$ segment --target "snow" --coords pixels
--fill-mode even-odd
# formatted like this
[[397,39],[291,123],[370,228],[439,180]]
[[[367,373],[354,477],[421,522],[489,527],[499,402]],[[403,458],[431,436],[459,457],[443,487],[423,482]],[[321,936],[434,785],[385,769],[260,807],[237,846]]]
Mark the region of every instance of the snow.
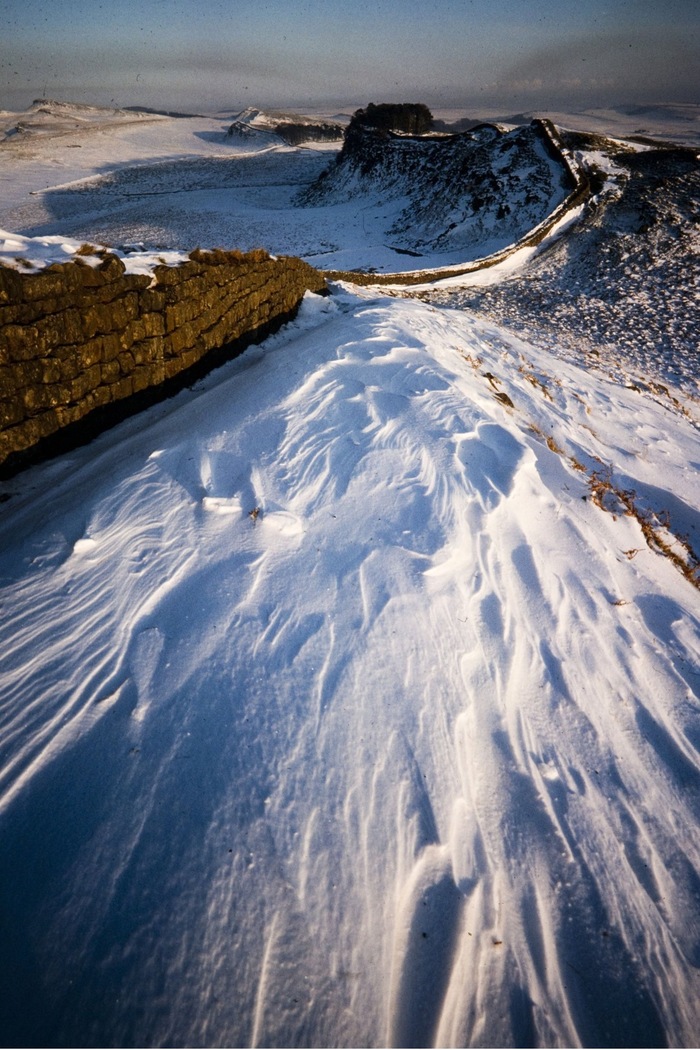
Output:
[[[325,169],[334,169],[340,143],[313,143],[311,148],[291,148],[268,134],[248,140],[226,136],[232,119],[179,118],[112,122],[113,116],[108,110],[103,124],[82,135],[65,132],[63,117],[55,133],[49,114],[32,115],[41,132],[7,139],[0,146],[0,177],[10,182],[0,206],[0,228],[33,237],[56,236],[124,248],[139,242],[150,250],[188,251],[203,246],[250,250],[259,248],[301,256],[319,268],[342,270],[372,269],[390,273],[458,266],[508,247],[541,222],[570,192],[562,186],[563,168],[551,159],[538,138],[523,128],[502,135],[498,188],[488,191],[489,205],[473,215],[474,202],[481,192],[477,173],[496,131],[484,128],[471,143],[452,143],[448,165],[433,156],[436,145],[406,141],[399,144],[413,166],[409,179],[392,158],[386,170],[359,184],[352,164],[336,168],[325,181],[325,190],[309,192]],[[463,187],[453,173],[467,160],[475,173],[471,182]],[[250,127],[267,128],[273,122],[253,109],[249,112]],[[499,205],[508,204],[509,223],[495,223]],[[433,199],[422,203],[418,195],[425,184]],[[114,139],[114,155],[105,154]]]
[[[700,146],[700,109],[697,103],[660,103],[645,105],[622,105],[581,110],[555,111],[551,110],[520,113],[509,118],[511,125],[518,125],[535,117],[544,117],[561,127],[627,139],[648,136],[657,140],[663,140],[691,146]],[[454,121],[465,115],[460,111],[436,111],[434,115],[449,121]],[[481,110],[479,114],[482,120],[496,121],[503,115],[496,111]]]
[[[36,271],[52,265],[70,262],[78,255],[84,264],[95,267],[104,261],[105,246],[58,236],[30,238],[0,229],[0,265],[27,273]],[[177,265],[188,258],[188,253],[181,251],[149,251],[135,246],[132,251],[112,250],[123,262],[127,273],[152,274],[157,265]]]
[[308,295],[295,322],[194,386],[76,450],[16,476],[0,489],[0,675],[2,971],[12,991],[0,1008],[7,1045],[279,1046],[694,1045],[700,1036],[700,844],[696,830],[700,808],[700,599],[692,580],[700,537],[700,442],[695,405],[655,386],[628,386],[459,309],[337,284],[328,298]]

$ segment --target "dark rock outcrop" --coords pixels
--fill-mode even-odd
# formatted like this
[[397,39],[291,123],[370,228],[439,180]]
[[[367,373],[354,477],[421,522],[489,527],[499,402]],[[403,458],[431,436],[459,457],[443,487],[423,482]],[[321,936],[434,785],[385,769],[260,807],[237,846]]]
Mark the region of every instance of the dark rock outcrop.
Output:
[[343,146],[335,161],[300,198],[301,204],[332,204],[363,197],[370,203],[394,202],[393,214],[397,216],[386,232],[395,248],[422,253],[461,253],[465,260],[492,253],[514,243],[537,226],[576,188],[576,177],[545,121],[534,121],[526,126],[508,130],[484,123],[467,132],[450,136],[407,136],[353,122],[348,129]]
[[345,128],[339,124],[325,122],[317,123],[309,123],[281,122],[275,126],[274,132],[290,145],[296,146],[309,142],[336,142],[343,139]]
[[382,131],[415,135],[422,135],[428,133],[433,127],[433,117],[431,112],[425,104],[415,103],[369,103],[366,108],[355,111],[348,129],[349,134],[357,127],[372,128]]

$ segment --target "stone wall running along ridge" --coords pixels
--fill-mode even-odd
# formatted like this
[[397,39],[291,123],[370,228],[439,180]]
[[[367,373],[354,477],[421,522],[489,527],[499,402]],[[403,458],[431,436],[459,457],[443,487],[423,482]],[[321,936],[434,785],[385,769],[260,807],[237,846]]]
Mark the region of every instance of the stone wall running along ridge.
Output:
[[137,410],[168,395],[272,331],[292,317],[306,291],[325,292],[325,278],[302,260],[290,257],[270,258],[264,251],[244,252],[196,251],[179,266],[156,265],[152,276],[127,273],[122,259],[106,251],[96,268],[79,258],[28,274],[0,265],[0,474],[8,476],[35,459],[69,448]]

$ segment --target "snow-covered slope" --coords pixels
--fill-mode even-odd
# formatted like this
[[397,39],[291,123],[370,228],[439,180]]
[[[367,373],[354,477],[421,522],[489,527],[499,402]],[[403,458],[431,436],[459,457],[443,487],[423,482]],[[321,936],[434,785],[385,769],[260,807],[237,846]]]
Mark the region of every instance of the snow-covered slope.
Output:
[[[689,331],[696,263],[691,232],[696,182],[642,171],[646,155],[586,141],[576,146],[582,161],[610,172],[590,210],[511,284],[518,258],[481,274],[483,298],[443,283],[440,302],[428,303],[338,285],[329,298],[308,297],[296,322],[197,385],[76,450],[0,485],[0,907],[0,1029],[8,1046],[697,1045],[700,1038],[700,597],[700,444]],[[1,145],[3,251],[39,266],[113,230],[116,245],[155,230],[175,250],[271,230],[281,252],[301,242],[380,267],[390,264],[382,228],[366,230],[355,204],[294,209],[293,198],[328,162],[329,154],[279,148],[255,155],[226,142],[226,122],[160,119]],[[637,300],[664,258],[654,354],[618,320],[630,285]],[[606,355],[590,356],[592,314],[611,321]],[[513,335],[519,290],[528,340]],[[678,386],[672,346],[683,351],[687,368]],[[537,324],[536,281],[547,291]],[[607,312],[593,301],[611,283]]]
[[700,396],[699,346],[698,341],[700,250],[700,156],[696,149],[640,148],[604,137],[566,133],[563,140],[598,184],[597,192],[580,216],[571,236],[563,236],[505,280],[478,287],[484,276],[462,279],[463,285],[474,279],[475,286],[465,291],[453,289],[435,296],[444,302],[466,306],[511,325],[514,329],[582,359],[595,360],[612,369],[627,361],[641,378],[669,376],[695,396]]
[[[304,148],[292,148],[272,131],[281,118],[249,109],[235,122],[246,134],[228,135],[232,122],[154,118],[154,127],[106,124],[97,134],[62,135],[51,140],[52,164],[47,164],[36,141],[0,143],[0,176],[7,172],[10,190],[0,205],[0,228],[33,236],[64,236],[120,246],[141,241],[151,248],[190,250],[203,245],[297,254],[323,269],[395,272],[461,264],[512,244],[538,224],[565,199],[573,184],[565,164],[555,155],[540,124],[505,132],[489,126],[458,136],[421,141],[396,139],[368,142],[358,151],[343,150],[342,164],[335,165],[340,143],[306,143]],[[104,149],[117,135],[120,146],[139,142],[138,164],[109,161]],[[159,147],[150,157],[142,148],[152,137]],[[95,154],[95,138],[103,137],[102,154]]]
[[671,560],[645,541],[644,521],[674,544],[670,530],[698,536],[700,440],[692,422],[673,407],[565,364],[457,311],[339,292],[328,301],[310,299],[297,324],[174,400],[73,454],[15,479],[0,528],[2,587],[2,963],[15,992],[2,1001],[8,1042],[40,1045],[692,1045],[700,1032],[696,990],[700,931],[699,593]]

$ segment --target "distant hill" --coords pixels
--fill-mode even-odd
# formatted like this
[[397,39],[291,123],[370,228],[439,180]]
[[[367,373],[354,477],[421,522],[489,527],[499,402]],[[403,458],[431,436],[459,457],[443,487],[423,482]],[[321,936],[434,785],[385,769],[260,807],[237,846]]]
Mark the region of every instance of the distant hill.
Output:
[[260,135],[269,136],[273,134],[291,146],[302,145],[307,142],[336,142],[342,140],[345,130],[345,125],[332,121],[321,121],[297,114],[284,114],[268,113],[251,107],[240,113],[229,127],[227,134],[230,138],[250,139]]
[[0,115],[0,142],[11,139],[16,136],[46,136],[78,131],[159,119],[163,114],[141,109],[123,109],[116,107],[105,107],[38,97],[25,112],[5,115],[8,119],[6,123]]

